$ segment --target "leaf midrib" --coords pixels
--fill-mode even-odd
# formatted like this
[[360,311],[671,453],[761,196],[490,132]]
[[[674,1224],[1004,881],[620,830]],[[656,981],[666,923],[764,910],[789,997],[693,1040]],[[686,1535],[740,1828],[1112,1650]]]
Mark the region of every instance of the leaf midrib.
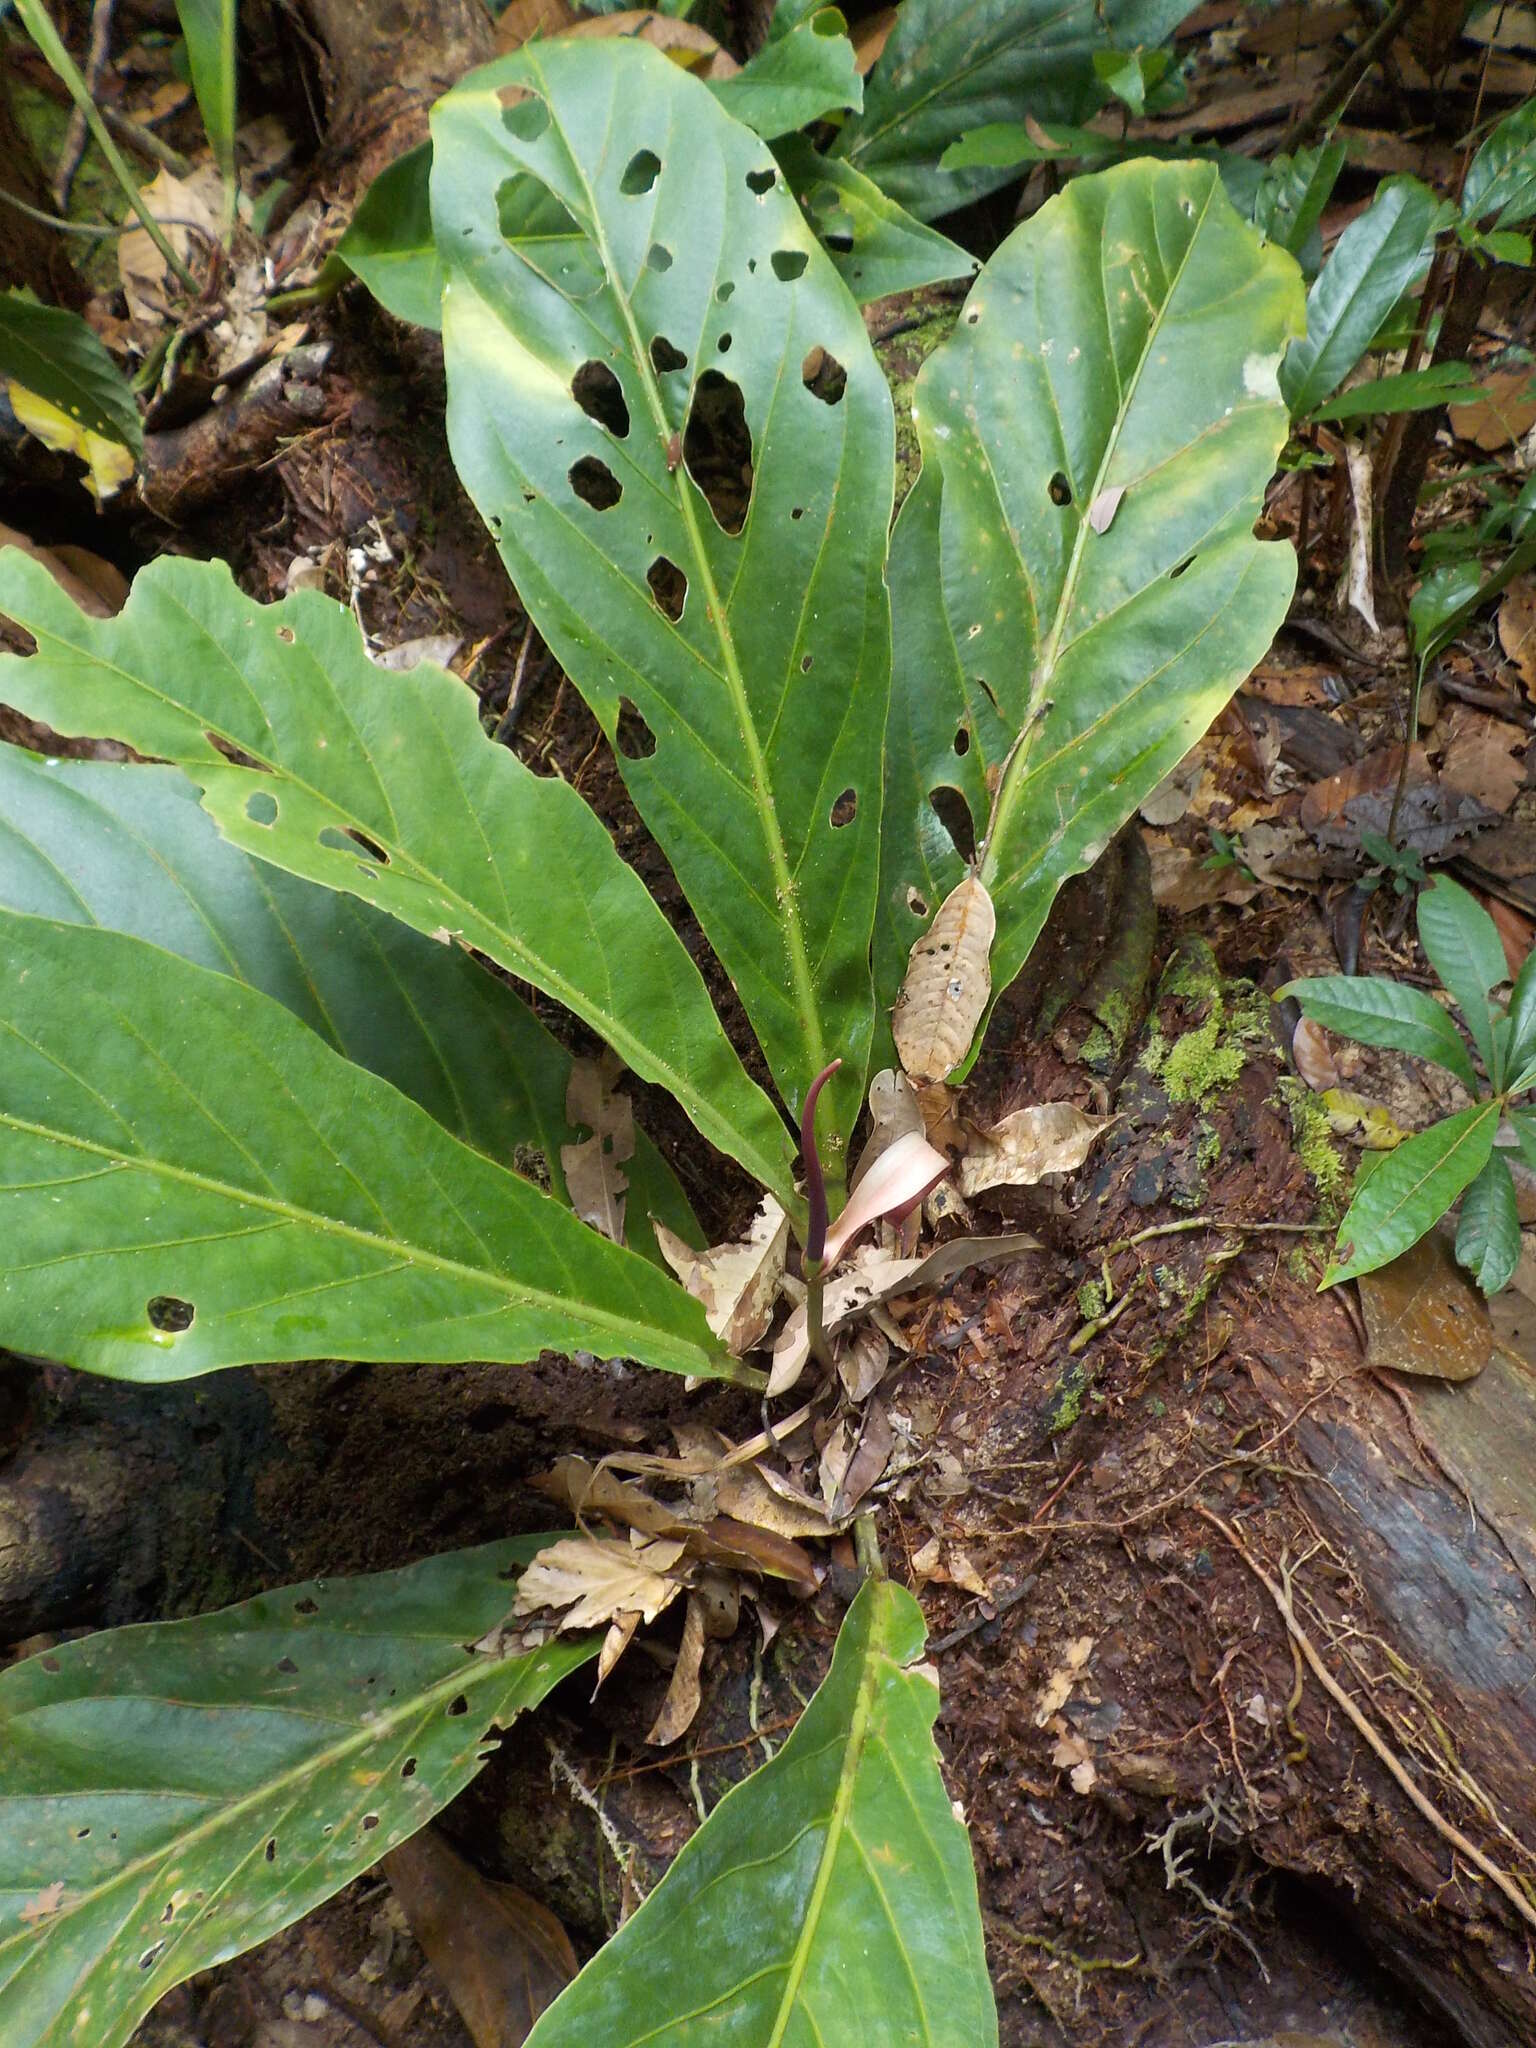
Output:
[[1100,494],[1134,404],[1141,379],[1204,228],[1219,183],[1213,176],[1183,253],[1156,312],[1126,388],[1083,508],[1067,569],[1060,586],[1047,638],[1031,680],[1029,696],[1018,736],[1006,760],[991,820],[979,855],[978,872],[989,885],[997,877],[996,844],[1005,838],[1010,816],[1018,801],[1034,738],[1040,730],[1050,684],[1060,652],[1060,640],[1076,596],[1091,527],[1088,513]]
[[[0,1127],[108,1161],[118,1167],[158,1176],[196,1191],[266,1212],[288,1225],[351,1242],[387,1257],[401,1257],[407,1267],[426,1268],[464,1282],[489,1286],[502,1292],[514,1306],[557,1313],[630,1340],[664,1336],[669,1343],[703,1352],[693,1341],[572,1297],[556,1295],[544,1289],[512,1282],[493,1268],[474,1266],[396,1237],[386,1237],[338,1219],[145,1155],[135,1157],[73,1133],[55,1130],[0,1108]],[[0,1019],[0,1027],[31,1045],[7,1020]],[[355,1275],[351,1284],[363,1285],[380,1274]],[[101,1255],[110,1256],[110,1246]]]
[[[710,563],[690,486],[679,480],[686,465],[679,463],[674,482],[675,500],[687,533],[689,548],[721,656],[722,668],[747,761],[749,786],[772,869],[780,929],[784,935],[793,989],[807,1055],[806,1081],[826,1064],[819,1009],[798,903],[797,886],[782,837],[762,743],[753,716],[734,640]],[[664,446],[672,435],[628,294],[623,288],[595,193],[574,148],[567,151],[571,167],[582,188],[590,224],[589,229],[625,329],[630,352],[658,438]],[[529,67],[544,87],[547,104],[553,97],[538,62],[530,56]]]

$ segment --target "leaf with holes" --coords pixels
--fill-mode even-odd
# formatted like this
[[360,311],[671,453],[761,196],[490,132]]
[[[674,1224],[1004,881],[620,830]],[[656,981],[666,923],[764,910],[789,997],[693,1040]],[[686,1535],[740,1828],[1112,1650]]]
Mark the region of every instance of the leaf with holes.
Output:
[[[549,42],[479,71],[435,108],[432,206],[449,277],[444,303],[450,442],[458,470],[492,529],[523,602],[616,745],[625,780],[742,999],[784,1100],[796,1106],[812,1076],[838,1053],[835,1153],[857,1113],[872,1030],[867,944],[873,919],[890,640],[883,568],[893,475],[892,403],[857,310],[810,232],[764,144],[725,115],[707,88],[642,44]],[[497,195],[526,176],[567,209],[583,246],[506,234]]]
[[63,1644],[0,1672],[0,1997],[7,2048],[120,2048],[157,1999],[189,1976],[252,1947],[335,1893],[422,1826],[476,1776],[507,1726],[592,1655],[596,1642],[560,1642],[521,1656],[497,1657],[466,1649],[494,1628],[512,1604],[511,1574],[538,1554],[541,1539],[524,1538],[434,1558],[392,1573],[290,1586],[196,1619],[113,1630]]
[[721,1799],[654,1892],[537,2022],[527,2048],[631,2048],[665,2039],[668,2048],[702,2048],[703,2043],[922,2042],[937,2048],[987,2048],[999,2039],[969,1845],[946,1792],[931,1731],[940,1698],[932,1667],[920,1663],[924,1621],[912,1595],[884,1580],[866,1582],[842,1623],[830,1671],[778,1755]]
[[386,673],[368,659],[352,614],[314,591],[264,607],[243,596],[224,565],[163,558],[139,573],[123,612],[105,621],[86,618],[41,567],[10,548],[0,553],[0,610],[35,636],[35,655],[0,659],[0,699],[64,733],[110,736],[184,768],[225,837],[247,852],[312,881],[357,895],[432,937],[474,948],[561,1002],[590,1025],[636,1073],[673,1091],[702,1133],[795,1208],[788,1131],[767,1097],[746,1075],[714,1012],[698,970],[642,882],[579,795],[560,778],[536,776],[480,730],[474,696],[455,678],[430,663]]
[[936,282],[973,278],[978,267],[976,259],[943,234],[912,216],[851,164],[819,153],[804,136],[784,136],[774,143],[775,155],[808,220],[843,279],[860,304]]
[[689,1374],[731,1372],[696,1303],[647,1261],[607,1242],[534,1186],[460,1143],[387,1083],[349,1063],[272,998],[117,932],[0,911],[0,1339],[12,1347],[120,1378],[168,1381],[234,1364],[327,1357],[400,1362],[527,1361],[545,1348],[618,1355]]
[[[998,917],[992,960],[994,1001],[1020,970],[1062,881],[1088,866],[1224,707],[1283,619],[1296,572],[1292,548],[1255,541],[1252,530],[1288,424],[1274,376],[1285,345],[1301,330],[1302,290],[1294,258],[1262,243],[1229,206],[1212,166],[1133,163],[1079,179],[1007,239],[979,278],[954,333],[923,365],[914,401],[925,466],[898,519],[891,564],[896,644],[877,964],[880,995],[893,996],[909,949],[974,852]],[[1121,489],[1111,524],[1095,532],[1093,509]]]
[[932,219],[998,188],[1014,174],[1010,167],[939,168],[939,157],[962,133],[988,123],[1022,119],[1082,124],[1111,97],[1095,70],[1095,55],[1156,45],[1171,33],[1188,11],[1187,0],[977,0],[960,7],[952,0],[905,0],[866,87],[863,111],[845,124],[831,148],[921,219]]
[[[0,907],[126,932],[273,996],[344,1056],[395,1085],[458,1138],[566,1198],[560,1150],[578,1137],[564,1110],[573,1060],[524,1005],[463,951],[443,947],[357,900],[297,879],[239,852],[221,839],[187,779],[172,769],[91,761],[45,761],[13,747],[0,748]],[[698,1232],[682,1192],[654,1145],[639,1132],[629,1162],[632,1247],[661,1264],[647,1217],[653,1215],[697,1243]]]

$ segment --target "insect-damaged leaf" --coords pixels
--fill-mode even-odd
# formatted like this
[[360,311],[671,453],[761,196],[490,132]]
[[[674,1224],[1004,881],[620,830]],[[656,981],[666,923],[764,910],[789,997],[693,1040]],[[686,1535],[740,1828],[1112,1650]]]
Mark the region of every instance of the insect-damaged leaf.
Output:
[[[894,471],[891,398],[858,313],[760,140],[728,117],[707,88],[641,44],[548,42],[478,72],[434,110],[433,218],[449,274],[443,309],[452,454],[531,615],[614,742],[627,784],[741,996],[781,1094],[793,1107],[835,1050],[834,1152],[857,1114],[872,1030],[867,955],[873,915],[890,640],[883,568]],[[501,218],[497,194],[529,182],[569,214],[565,235],[523,236]]]
[[758,1343],[768,1327],[786,1261],[789,1221],[775,1199],[766,1196],[744,1240],[725,1243],[698,1253],[659,1222],[655,1229],[661,1252],[683,1286],[702,1303],[710,1328],[737,1355]]
[[2,911],[0,922],[0,1331],[10,1346],[121,1378],[173,1380],[231,1364],[324,1357],[398,1361],[527,1360],[544,1348],[624,1355],[687,1374],[728,1371],[696,1304],[650,1264],[602,1239],[538,1189],[454,1139],[402,1094],[343,1058],[273,999],[129,936]]
[[[930,906],[962,880],[967,864],[951,838],[946,790],[959,797],[999,919],[991,960],[994,998],[1018,973],[1062,881],[1091,862],[1214,718],[1269,643],[1295,583],[1294,550],[1254,540],[1252,529],[1288,423],[1274,371],[1303,314],[1300,272],[1288,253],[1262,244],[1228,204],[1213,166],[1140,162],[1077,179],[1007,239],[977,281],[953,335],[923,365],[914,401],[925,466],[897,521],[891,564],[897,655],[889,745],[876,983],[892,994]],[[1106,491],[1126,489],[1102,534],[1088,516]]]
[[117,2048],[172,1985],[265,1939],[338,1890],[426,1822],[477,1774],[499,1731],[593,1653],[590,1638],[504,1659],[466,1651],[510,1606],[509,1572],[538,1552],[539,1539],[520,1539],[435,1558],[397,1572],[289,1586],[213,1615],[98,1634],[59,1646],[0,1672],[0,1995],[6,2048]]
[[925,1638],[921,1613],[911,1595],[883,1580],[865,1584],[843,1623],[829,1674],[778,1755],[722,1799],[651,1896],[537,2023],[528,2048],[637,2048],[641,2041],[696,2048],[708,2042],[930,2042],[937,2048],[994,2048],[998,2037],[969,1845],[944,1788],[931,1731],[939,1696],[931,1667],[918,1664]]
[[350,611],[311,591],[262,607],[240,593],[225,566],[164,557],[139,573],[123,612],[106,621],[84,617],[40,566],[10,548],[0,553],[0,609],[35,636],[35,655],[0,659],[0,699],[62,733],[113,737],[184,768],[225,837],[253,856],[372,903],[432,937],[473,947],[561,1002],[590,1025],[631,1069],[673,1091],[701,1132],[794,1206],[788,1134],[765,1094],[747,1077],[713,1010],[699,972],[639,877],[622,862],[604,826],[561,778],[536,776],[480,730],[474,696],[455,678],[427,661],[393,674],[370,662]]
[[[93,923],[137,937],[273,996],[347,1058],[394,1085],[455,1136],[565,1198],[560,1153],[576,1136],[564,1113],[572,1058],[510,991],[460,949],[441,946],[368,905],[250,858],[221,838],[188,780],[171,768],[92,761],[46,761],[15,747],[0,747],[0,906],[66,922]],[[662,1217],[675,1231],[698,1235],[683,1193],[653,1144],[640,1132],[626,1169],[635,1216],[633,1248],[659,1263],[649,1217]]]
[[995,908],[985,886],[975,875],[969,875],[944,899],[928,931],[912,944],[907,970],[892,1013],[892,1032],[902,1069],[914,1084],[941,1082],[966,1056],[991,991],[990,952],[996,929]]
[[955,1173],[961,1194],[969,1198],[995,1186],[1035,1186],[1046,1174],[1072,1172],[1082,1165],[1100,1134],[1116,1119],[1089,1115],[1067,1102],[1053,1102],[1020,1108],[986,1131],[974,1133]]

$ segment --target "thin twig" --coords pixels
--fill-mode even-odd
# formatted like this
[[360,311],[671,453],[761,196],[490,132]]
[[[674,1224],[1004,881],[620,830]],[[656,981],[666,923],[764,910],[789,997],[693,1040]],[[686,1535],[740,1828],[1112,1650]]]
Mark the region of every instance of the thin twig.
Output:
[[1527,1925],[1536,1930],[1536,1909],[1515,1882],[1434,1806],[1366,1716],[1334,1678],[1296,1618],[1291,1601],[1284,1590],[1270,1578],[1233,1526],[1208,1508],[1195,1504],[1191,1510],[1221,1533],[1269,1595],[1292,1640],[1323,1689],[1336,1704],[1426,1822],[1504,1895]]

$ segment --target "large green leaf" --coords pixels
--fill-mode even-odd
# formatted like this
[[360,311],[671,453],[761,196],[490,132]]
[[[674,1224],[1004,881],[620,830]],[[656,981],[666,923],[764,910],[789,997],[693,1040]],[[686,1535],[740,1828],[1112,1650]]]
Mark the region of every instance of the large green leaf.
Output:
[[1296,574],[1290,546],[1256,542],[1252,529],[1288,423],[1274,383],[1280,352],[1301,327],[1302,285],[1292,257],[1262,243],[1228,204],[1213,166],[1133,163],[1079,179],[1006,240],[982,274],[953,335],[923,365],[915,400],[925,473],[901,511],[891,557],[897,643],[877,953],[881,997],[893,996],[911,945],[965,865],[929,795],[948,786],[963,797],[997,918],[992,987],[1000,993],[1021,967],[1063,880],[1087,866],[1229,700],[1282,621]]
[[6,2048],[119,2048],[158,1999],[180,1981],[262,1941],[338,1890],[418,1829],[475,1777],[505,1728],[592,1654],[596,1640],[561,1641],[509,1659],[471,1650],[509,1610],[511,1574],[540,1548],[537,1538],[497,1543],[378,1575],[289,1586],[207,1617],[110,1631],[65,1644],[0,1672],[0,2004]]
[[[890,641],[883,567],[893,479],[892,403],[857,309],[810,232],[764,144],[726,116],[707,89],[643,44],[537,43],[475,75],[434,110],[433,217],[450,274],[443,311],[454,463],[494,533],[522,600],[616,744],[627,784],[739,992],[785,1101],[797,1106],[811,1077],[835,1054],[844,1059],[830,1124],[841,1142],[858,1110],[872,1029],[868,945],[874,910]],[[570,214],[582,241],[506,235],[497,194],[525,173]],[[625,703],[635,706],[653,749],[619,721]],[[732,501],[718,518],[698,480]]]
[[[0,906],[69,922],[94,923],[141,938],[274,996],[344,1056],[395,1085],[457,1137],[565,1196],[560,1149],[579,1140],[564,1113],[572,1058],[512,993],[462,950],[439,945],[371,907],[251,859],[221,839],[187,779],[174,769],[90,761],[46,761],[11,746],[0,748]],[[635,1248],[659,1264],[651,1214],[697,1241],[697,1229],[681,1190],[654,1146],[637,1130],[635,1158],[627,1164],[629,1236]]]
[[1445,1067],[1476,1093],[1477,1079],[1467,1049],[1450,1017],[1425,991],[1387,977],[1336,975],[1295,981],[1276,991],[1277,997],[1293,996],[1307,1016],[1327,1028],[1367,1044],[1404,1051]]
[[931,219],[995,189],[1012,175],[1007,167],[978,167],[958,172],[937,167],[940,155],[962,132],[989,123],[1023,119],[1082,123],[1111,96],[1095,71],[1094,55],[1161,43],[1189,10],[1186,0],[902,0],[895,26],[866,85],[863,113],[846,123],[833,147],[920,219]]
[[0,292],[0,378],[10,378],[63,411],[87,430],[128,447],[137,457],[142,451],[142,426],[132,390],[98,336],[79,315],[63,309],[41,305],[20,291]]
[[1456,1241],[1457,1258],[1472,1274],[1486,1295],[1500,1291],[1512,1278],[1521,1254],[1521,1237],[1517,1195],[1509,1165],[1502,1152],[1494,1151],[1463,1197]]
[[41,567],[13,549],[0,553],[0,609],[35,636],[37,654],[0,660],[0,698],[63,733],[109,735],[185,769],[225,836],[248,853],[374,904],[431,936],[474,947],[583,1017],[635,1072],[672,1090],[707,1139],[734,1155],[785,1203],[794,1203],[788,1132],[765,1094],[750,1081],[725,1036],[696,967],[656,904],[579,795],[558,777],[539,778],[481,732],[473,695],[433,664],[387,673],[369,660],[352,614],[314,591],[263,607],[238,592],[226,566],[163,558],[138,574],[126,607],[115,619],[87,619]]
[[1380,1268],[1413,1245],[1445,1214],[1488,1164],[1501,1112],[1498,1101],[1476,1103],[1418,1133],[1383,1158],[1356,1192],[1340,1228],[1334,1259],[1324,1277],[1324,1286]]
[[886,1581],[866,1583],[844,1621],[829,1674],[778,1755],[726,1795],[682,1851],[659,1887],[535,2025],[527,2048],[705,2048],[834,2048],[986,2048],[998,2039],[969,1845],[949,1803],[931,1733],[939,1696],[931,1669],[917,1665],[925,1637],[921,1613],[911,1595]]
[[786,136],[775,142],[774,153],[807,217],[847,286],[861,304],[937,282],[973,278],[978,266],[975,258],[937,230],[914,218],[850,163],[820,154],[804,136]]
[[1508,978],[1508,966],[1497,926],[1479,901],[1469,892],[1443,875],[1418,894],[1416,918],[1420,943],[1433,969],[1458,1005],[1495,1090],[1503,1086],[1502,1061],[1498,1056],[1489,991]]
[[602,1238],[538,1188],[455,1139],[394,1088],[347,1061],[273,999],[130,936],[3,911],[0,931],[0,1343],[120,1378],[165,1381],[240,1363],[330,1356],[396,1362],[525,1361],[545,1348],[622,1355],[685,1373],[729,1372],[695,1301],[647,1262]]
[[1436,236],[1451,210],[1421,181],[1406,176],[1386,180],[1378,189],[1369,208],[1346,227],[1308,293],[1305,338],[1291,349],[1281,369],[1281,389],[1294,417],[1305,417],[1332,394],[1367,351],[1378,330],[1400,298],[1426,270],[1434,252]]

